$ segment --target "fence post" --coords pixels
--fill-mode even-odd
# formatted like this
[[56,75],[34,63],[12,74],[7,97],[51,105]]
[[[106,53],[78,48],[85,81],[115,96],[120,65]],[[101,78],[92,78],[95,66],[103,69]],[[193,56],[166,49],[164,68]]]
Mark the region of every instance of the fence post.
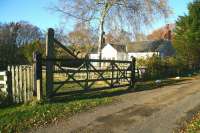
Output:
[[10,71],[12,75],[12,90],[13,94],[12,92],[13,96],[13,102],[16,102],[16,98],[17,100],[16,95],[17,95],[16,90],[16,82],[15,78],[16,74],[15,70],[15,66],[9,66],[11,67]]
[[6,73],[7,79],[7,86],[8,98],[10,102],[13,102],[14,98],[13,100],[13,94],[12,85],[12,81],[11,68],[12,67],[8,66],[8,69]]
[[129,89],[134,89],[135,83],[135,64],[136,60],[133,56],[132,58],[131,65],[130,64],[131,68],[131,80]]
[[39,52],[35,52],[35,73],[34,71],[35,75],[34,77],[35,77],[34,81],[35,83],[35,87],[37,98],[37,100],[41,100],[43,95],[42,84],[42,65],[41,58],[42,60],[41,55]]
[[19,95],[20,99],[19,97],[20,100],[18,101],[23,102],[24,101],[23,94],[23,87],[22,89],[23,85],[22,77],[23,79],[22,72],[22,66],[19,66]]
[[114,85],[113,78],[114,80],[114,62],[115,61],[111,60],[111,87],[115,86]]
[[30,67],[27,67],[27,99],[29,102],[30,98],[30,90],[31,86],[30,81]]
[[51,94],[52,96],[53,88],[53,65],[52,61],[51,61],[47,59],[52,59],[54,56],[53,50],[54,48],[54,31],[51,27],[50,29],[49,27],[46,39],[46,60],[47,58],[46,65],[46,94],[47,98],[50,98]]
[[20,89],[19,84],[19,67],[17,66],[16,65],[14,69],[15,73],[15,78],[14,76],[15,82],[15,91],[16,89],[15,94],[15,102],[18,102],[16,103],[20,102],[20,96],[19,87]]
[[24,66],[23,69],[22,73],[23,71],[22,76],[23,74],[23,89],[24,101],[26,104],[27,100],[27,81],[26,83],[27,79],[27,75],[26,77],[27,71],[26,70],[26,66]]
[[86,75],[85,86],[85,90],[89,90],[88,86],[89,72],[89,56],[87,54],[85,57],[85,61],[86,71]]

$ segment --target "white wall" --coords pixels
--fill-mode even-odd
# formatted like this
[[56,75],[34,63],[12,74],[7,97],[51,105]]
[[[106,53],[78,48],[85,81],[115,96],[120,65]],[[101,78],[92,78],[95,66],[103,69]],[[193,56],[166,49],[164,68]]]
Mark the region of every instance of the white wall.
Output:
[[[116,60],[117,58],[117,50],[113,48],[110,44],[107,44],[102,50],[102,59],[108,59],[106,60],[110,59],[111,61],[111,59]],[[90,59],[98,59],[99,58],[99,54],[97,53],[95,54],[90,54]]]
[[132,60],[131,59],[132,56],[136,58],[137,59],[141,58],[145,59],[149,57],[152,57],[154,55],[159,55],[159,53],[157,52],[135,52],[131,53],[128,53],[128,60]]
[[[154,55],[159,55],[159,53],[157,52],[134,52],[130,53],[116,52],[118,51],[109,44],[107,44],[102,50],[102,59],[111,60],[131,60],[131,58],[132,56],[136,58],[137,59],[141,58],[146,59],[148,57],[152,57]],[[90,54],[90,59],[97,59],[99,58],[99,54]]]
[[127,53],[119,52],[117,54],[117,60],[127,60]]
[[102,50],[102,59],[107,59],[116,60],[117,58],[117,50],[113,48],[110,44],[107,44]]

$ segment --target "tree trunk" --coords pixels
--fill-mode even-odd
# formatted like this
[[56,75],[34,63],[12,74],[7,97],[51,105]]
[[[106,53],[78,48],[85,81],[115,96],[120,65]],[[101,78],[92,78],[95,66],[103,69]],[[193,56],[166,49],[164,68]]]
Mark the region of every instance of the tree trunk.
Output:
[[[99,29],[99,35],[98,48],[99,60],[102,60],[102,48],[103,40],[104,28],[104,24],[105,18],[109,9],[110,8],[108,3],[107,0],[105,0],[105,4],[106,3],[102,12],[101,15]],[[101,67],[101,61],[99,64],[99,67]]]
[[100,21],[99,34],[98,48],[99,59],[101,60],[102,58],[102,46],[103,40],[102,42],[103,38],[104,26],[104,18],[103,15]]

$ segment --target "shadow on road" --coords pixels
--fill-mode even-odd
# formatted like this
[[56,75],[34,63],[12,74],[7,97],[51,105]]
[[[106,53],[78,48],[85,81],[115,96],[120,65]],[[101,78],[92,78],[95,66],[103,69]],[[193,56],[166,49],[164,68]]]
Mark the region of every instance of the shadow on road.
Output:
[[167,80],[163,80],[160,84],[156,84],[155,81],[151,81],[141,82],[136,83],[135,87],[136,88],[132,89],[126,87],[109,89],[109,88],[100,89],[88,90],[82,90],[70,92],[67,92],[59,93],[52,98],[50,102],[55,103],[69,102],[72,101],[88,99],[94,99],[108,97],[112,97],[122,95],[129,93],[139,92],[141,91],[145,91],[149,90],[158,89],[163,86],[169,86],[174,85],[187,84],[191,82],[182,82],[187,80],[189,79],[182,79],[178,80],[166,79]]

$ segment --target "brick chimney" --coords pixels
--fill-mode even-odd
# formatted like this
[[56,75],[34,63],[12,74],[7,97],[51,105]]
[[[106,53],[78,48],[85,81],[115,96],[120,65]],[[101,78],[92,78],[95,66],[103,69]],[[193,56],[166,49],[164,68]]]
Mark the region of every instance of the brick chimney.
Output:
[[170,26],[171,25],[167,24],[164,30],[164,39],[165,39],[169,41],[171,41],[172,38]]

